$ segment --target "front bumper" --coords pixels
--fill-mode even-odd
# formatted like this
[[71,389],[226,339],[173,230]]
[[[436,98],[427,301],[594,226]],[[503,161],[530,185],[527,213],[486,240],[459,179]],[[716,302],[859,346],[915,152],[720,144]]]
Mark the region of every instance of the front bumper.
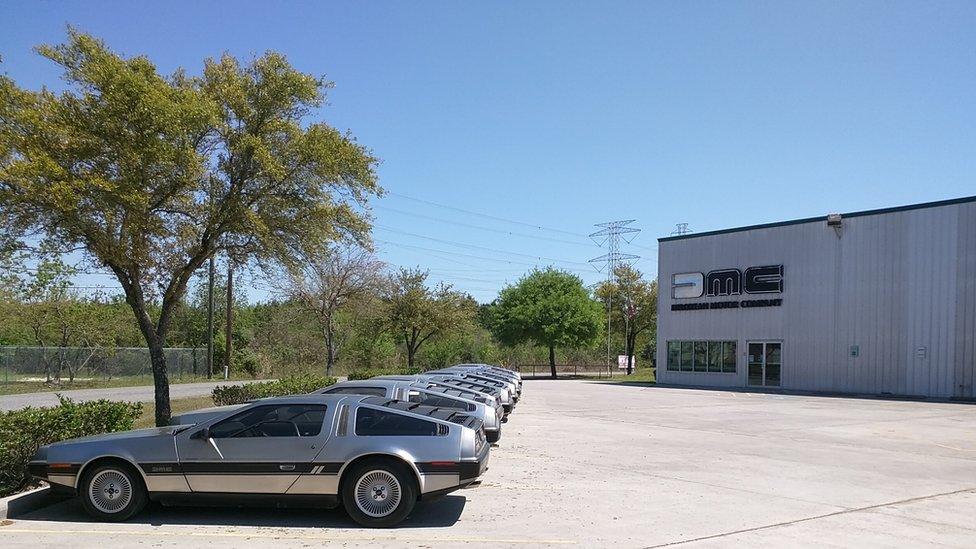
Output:
[[28,463],[28,473],[31,477],[48,482],[50,485],[53,493],[60,494],[73,494],[76,487],[77,477],[81,467],[81,464],[66,464],[62,463],[54,464],[50,464],[45,461],[37,460],[33,460]]

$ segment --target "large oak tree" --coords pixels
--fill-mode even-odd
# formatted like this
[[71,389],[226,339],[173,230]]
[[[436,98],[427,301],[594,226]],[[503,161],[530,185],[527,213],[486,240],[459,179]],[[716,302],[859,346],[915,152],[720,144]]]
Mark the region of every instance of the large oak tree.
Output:
[[329,81],[293,69],[282,55],[271,52],[243,64],[229,55],[205,61],[201,76],[192,76],[181,70],[163,76],[145,56],[123,58],[94,37],[69,29],[66,44],[38,47],[38,52],[61,67],[67,90],[59,94],[20,88],[10,77],[0,77],[0,212],[6,230],[20,238],[41,238],[67,249],[82,249],[92,263],[110,270],[117,277],[149,348],[154,379],[157,426],[170,422],[169,389],[164,346],[174,313],[194,272],[220,249],[239,262],[249,261],[258,266],[276,265],[319,253],[336,239],[366,240],[370,224],[363,209],[369,196],[380,192],[374,171],[376,159],[350,136],[310,117],[323,102]]

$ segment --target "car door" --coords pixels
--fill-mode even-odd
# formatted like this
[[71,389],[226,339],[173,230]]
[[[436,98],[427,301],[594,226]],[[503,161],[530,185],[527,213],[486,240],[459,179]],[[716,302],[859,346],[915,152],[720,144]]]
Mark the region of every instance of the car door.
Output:
[[[333,413],[325,404],[268,404],[249,407],[227,418],[213,422],[206,428],[191,428],[179,434],[176,442],[182,469],[192,492],[284,494],[300,474],[312,471],[313,460],[328,439]],[[208,431],[209,436],[200,436]]]

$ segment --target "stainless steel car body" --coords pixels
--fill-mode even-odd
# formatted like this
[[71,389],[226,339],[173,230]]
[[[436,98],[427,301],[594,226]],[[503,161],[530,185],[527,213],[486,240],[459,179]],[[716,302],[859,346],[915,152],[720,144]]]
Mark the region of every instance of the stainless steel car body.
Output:
[[426,387],[417,386],[413,380],[374,379],[341,382],[313,392],[313,394],[355,394],[379,396],[433,406],[450,407],[482,420],[488,442],[496,442],[500,437],[502,413],[496,413],[496,409],[494,399],[485,395],[477,396],[472,393],[449,394],[444,391],[436,391]]
[[483,382],[503,383],[508,389],[513,398],[513,402],[517,402],[520,395],[520,387],[518,383],[512,380],[494,373],[486,369],[463,368],[455,367],[442,368],[444,369],[433,370],[425,373],[432,374],[438,374],[442,373],[449,374],[459,374],[467,378]]
[[479,401],[484,400],[486,405],[494,409],[496,417],[501,419],[503,423],[507,421],[504,408],[498,399],[488,393],[480,392],[474,388],[464,388],[451,383],[447,383],[435,380],[422,380],[413,382],[413,385],[427,390]]
[[441,374],[433,374],[424,373],[415,375],[390,375],[378,376],[373,379],[388,379],[413,380],[418,382],[429,381],[436,381],[441,382],[446,385],[471,390],[475,390],[481,393],[491,395],[495,397],[503,407],[506,414],[512,411],[512,402],[511,395],[507,388],[498,384],[491,384],[471,379],[466,379],[460,374],[451,373]]
[[522,389],[522,379],[520,374],[516,371],[501,367],[487,364],[465,363],[455,365],[450,367],[451,369],[474,370],[487,374],[500,377],[517,383],[519,395]]
[[[120,432],[59,442],[41,447],[29,465],[30,473],[62,491],[73,492],[89,467],[107,461],[122,461],[139,473],[152,500],[204,494],[291,496],[317,496],[322,505],[335,504],[344,471],[363,458],[382,457],[400,461],[412,470],[420,498],[444,494],[470,484],[486,469],[489,452],[480,420],[452,411],[432,412],[430,408],[379,397],[351,395],[299,395],[258,400],[242,406],[214,409],[178,416],[183,421],[194,420],[194,424]],[[309,436],[253,436],[220,438],[208,436],[247,412],[261,413],[260,407],[299,407],[308,405],[325,406],[321,426],[310,422]],[[365,436],[357,433],[357,416],[368,409],[420,419],[437,425],[435,436]]]
[[517,385],[508,380],[492,378],[484,374],[480,371],[474,371],[463,369],[456,369],[446,368],[436,370],[426,371],[421,375],[436,376],[446,376],[459,377],[468,381],[488,385],[502,390],[502,396],[503,404],[506,400],[513,408],[518,399]]
[[486,369],[498,374],[509,376],[513,379],[521,381],[522,377],[520,373],[514,370],[498,366],[481,363],[462,363],[451,366],[455,368]]

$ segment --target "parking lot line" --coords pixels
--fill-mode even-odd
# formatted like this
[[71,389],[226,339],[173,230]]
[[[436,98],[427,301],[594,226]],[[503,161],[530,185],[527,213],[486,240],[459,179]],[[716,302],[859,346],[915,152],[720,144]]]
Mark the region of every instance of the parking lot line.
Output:
[[281,539],[296,540],[337,541],[392,541],[410,543],[482,543],[548,545],[575,545],[578,541],[563,539],[519,539],[442,536],[405,537],[393,535],[364,535],[360,536],[350,535],[302,534],[292,535],[279,532],[183,532],[152,530],[115,530],[95,529],[87,530],[75,529],[71,530],[59,529],[55,530],[9,527],[0,526],[0,533],[9,534],[18,533],[36,535],[77,535],[120,536],[197,537]]

